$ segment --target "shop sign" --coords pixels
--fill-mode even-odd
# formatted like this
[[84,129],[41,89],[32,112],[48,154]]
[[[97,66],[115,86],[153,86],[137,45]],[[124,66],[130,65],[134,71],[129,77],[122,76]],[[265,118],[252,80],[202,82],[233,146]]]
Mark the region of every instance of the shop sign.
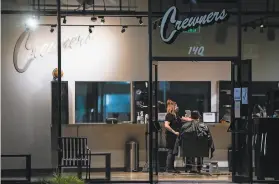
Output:
[[[211,12],[207,14],[200,16],[188,17],[183,20],[178,20],[179,14],[178,10],[175,6],[171,6],[166,12],[162,18],[160,29],[160,34],[161,38],[165,43],[169,44],[173,43],[179,34],[184,31],[189,29],[196,28],[200,26],[207,26],[226,21],[229,17],[229,16],[228,12],[224,9],[222,11],[218,12]],[[172,24],[173,29],[169,27],[172,27],[168,24]],[[166,33],[169,32],[169,34]]]
[[[28,70],[29,66],[33,63],[32,62],[39,58],[42,58],[48,54],[55,52],[57,52],[57,42],[48,42],[44,43],[39,46],[34,45],[30,39],[30,37],[32,33],[31,31],[24,31],[19,37],[14,48],[13,57],[13,62],[15,69],[18,73],[23,73]],[[63,40],[61,46],[62,46],[62,50],[72,49],[77,46],[81,47],[86,44],[92,39],[92,34],[87,34],[89,35],[83,36],[79,35],[71,37],[69,37]],[[26,57],[20,57],[21,52],[27,52],[27,53]],[[23,67],[18,67],[18,63],[23,61],[24,65]]]

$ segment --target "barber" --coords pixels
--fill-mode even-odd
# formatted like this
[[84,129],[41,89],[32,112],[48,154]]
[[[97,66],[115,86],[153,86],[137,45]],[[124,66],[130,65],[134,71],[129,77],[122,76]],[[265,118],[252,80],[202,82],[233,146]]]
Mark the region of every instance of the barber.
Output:
[[177,153],[175,150],[176,142],[177,139],[179,135],[179,132],[181,127],[181,123],[182,119],[183,121],[192,120],[190,119],[185,117],[179,118],[177,114],[178,108],[177,103],[171,100],[168,100],[167,103],[167,113],[165,118],[166,138],[166,147],[168,150],[167,158],[166,163],[166,172],[173,173],[178,173],[174,166],[175,157]]

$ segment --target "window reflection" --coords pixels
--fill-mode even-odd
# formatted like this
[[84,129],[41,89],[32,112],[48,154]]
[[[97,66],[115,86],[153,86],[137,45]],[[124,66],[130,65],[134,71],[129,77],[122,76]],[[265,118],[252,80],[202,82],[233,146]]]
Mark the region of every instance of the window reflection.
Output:
[[131,102],[130,100],[131,96],[130,91],[130,82],[76,82],[75,90],[76,94],[75,110],[76,112],[75,119],[77,123],[104,122],[109,118],[114,118],[118,121],[130,121],[131,106]]

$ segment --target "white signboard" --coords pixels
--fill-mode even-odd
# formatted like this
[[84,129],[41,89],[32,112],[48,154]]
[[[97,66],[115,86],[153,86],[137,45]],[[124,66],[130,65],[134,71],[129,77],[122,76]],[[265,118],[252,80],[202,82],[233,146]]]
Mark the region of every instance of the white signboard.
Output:
[[167,113],[158,113],[158,121],[165,121],[165,117]]
[[234,100],[236,101],[240,101],[241,99],[241,88],[234,88]]
[[242,104],[248,104],[248,88],[242,88],[242,90],[241,94],[242,98],[241,97]]
[[206,123],[216,123],[216,113],[214,112],[205,112],[207,113],[203,113],[203,122]]

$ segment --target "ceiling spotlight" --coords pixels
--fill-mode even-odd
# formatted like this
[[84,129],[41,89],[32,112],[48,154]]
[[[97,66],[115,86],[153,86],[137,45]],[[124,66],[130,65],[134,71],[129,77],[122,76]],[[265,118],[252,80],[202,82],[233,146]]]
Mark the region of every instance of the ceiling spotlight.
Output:
[[123,33],[127,30],[125,29],[129,27],[126,26],[122,26],[121,33]]
[[36,18],[35,17],[31,17],[33,18],[29,18],[26,22],[26,26],[28,30],[29,29],[33,30],[37,28],[38,24],[38,22]]
[[64,16],[63,19],[63,23],[66,24],[67,20],[66,21],[66,16]]
[[54,31],[54,27],[56,27],[52,25],[50,31],[52,34]]
[[89,26],[89,33],[92,33],[92,28],[94,28],[94,26]]
[[91,21],[94,22],[98,21],[97,20],[97,17],[93,16],[92,18],[91,16]]
[[101,19],[101,24],[104,24],[105,22],[105,21],[104,17],[100,17]]
[[139,24],[142,25],[143,25],[143,22],[142,17],[138,17],[139,21]]

